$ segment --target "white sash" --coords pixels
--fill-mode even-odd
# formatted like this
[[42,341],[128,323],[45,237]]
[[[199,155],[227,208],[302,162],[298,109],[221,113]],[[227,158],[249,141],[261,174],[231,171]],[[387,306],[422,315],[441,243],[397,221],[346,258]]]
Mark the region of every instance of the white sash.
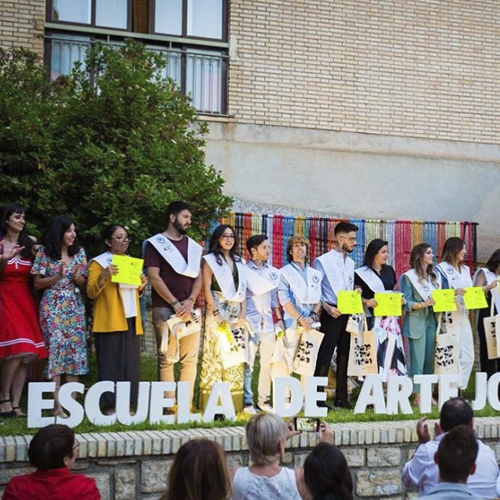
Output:
[[258,271],[248,267],[247,278],[247,283],[248,289],[252,291],[256,295],[262,295],[278,287],[280,278],[280,271],[272,266],[269,265]]
[[[125,314],[126,318],[137,317],[136,291],[138,286],[118,283],[119,288],[123,306],[124,306]],[[104,270],[112,264],[112,260],[113,254],[108,251],[90,260],[89,265],[92,261],[96,261]]]
[[420,282],[420,281],[416,272],[414,269],[411,269],[404,274],[410,279],[410,281],[421,297],[425,301],[432,296],[432,292],[436,289],[441,288],[441,282],[439,272],[437,275],[437,288],[430,280],[426,280],[424,283]]
[[447,279],[450,287],[454,289],[470,287],[472,286],[472,281],[469,268],[465,265],[461,266],[461,270],[459,273],[452,265],[445,261],[438,264],[438,268]]
[[247,284],[247,274],[245,265],[241,262],[233,262],[237,267],[239,276],[238,291],[235,287],[232,271],[224,258],[221,266],[217,261],[216,257],[212,252],[203,257],[209,265],[226,300],[236,302],[240,302],[244,301]]
[[355,270],[355,272],[368,286],[373,292],[378,293],[383,293],[387,292],[381,279],[372,269],[367,266],[363,266]]
[[280,270],[287,280],[293,292],[302,304],[317,304],[321,299],[321,273],[310,266],[307,266],[307,285],[300,273],[292,264],[288,264]]
[[188,255],[187,262],[175,245],[171,242],[169,238],[160,233],[146,240],[151,243],[164,259],[169,263],[176,273],[192,278],[196,278],[200,272],[200,267],[203,248],[193,240],[186,236],[188,239]]
[[[476,281],[476,279],[480,271],[483,271],[488,285],[491,285],[493,281],[500,279],[495,273],[486,268],[478,268],[474,275],[474,284]],[[500,314],[500,300],[499,287],[497,286],[491,290],[492,296],[494,300],[497,315]]]
[[332,249],[331,251],[318,257],[329,283],[336,295],[341,291],[352,291],[354,286],[354,272],[355,264],[353,260],[349,257],[344,258],[343,254]]

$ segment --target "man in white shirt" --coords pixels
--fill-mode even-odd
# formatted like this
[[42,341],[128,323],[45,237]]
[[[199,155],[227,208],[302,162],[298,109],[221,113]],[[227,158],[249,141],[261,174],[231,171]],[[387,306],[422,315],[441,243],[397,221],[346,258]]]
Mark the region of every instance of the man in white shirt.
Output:
[[[419,444],[412,458],[405,464],[402,474],[402,480],[405,487],[418,489],[419,496],[428,495],[438,483],[438,466],[434,461],[434,456],[441,441],[448,432],[460,425],[466,425],[473,431],[473,411],[470,405],[462,398],[452,398],[443,404],[440,414],[440,422],[435,424],[435,438],[431,440],[428,428],[424,418],[420,419],[417,425],[417,434],[419,438]],[[467,482],[468,489],[474,494],[484,498],[497,498],[497,481],[499,474],[499,469],[493,450],[478,439],[478,453],[476,461],[476,470],[474,474],[469,476]]]

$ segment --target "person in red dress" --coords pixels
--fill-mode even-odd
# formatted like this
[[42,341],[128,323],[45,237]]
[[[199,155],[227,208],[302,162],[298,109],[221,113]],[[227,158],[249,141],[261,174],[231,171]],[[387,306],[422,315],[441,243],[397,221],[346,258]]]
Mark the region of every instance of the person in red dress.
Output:
[[31,465],[36,468],[35,472],[14,477],[10,480],[4,492],[2,500],[61,500],[65,499],[78,500],[100,500],[100,494],[94,479],[81,474],[73,474],[70,470],[73,466],[77,458],[78,444],[75,440],[74,432],[67,425],[53,424],[40,429],[29,443],[28,456]]
[[27,234],[25,224],[25,208],[15,203],[9,203],[2,207],[0,215],[0,358],[3,362],[0,366],[0,416],[5,417],[23,416],[19,403],[26,379],[27,363],[36,358],[47,358],[47,353],[38,322],[38,316],[35,303],[30,290],[30,275],[33,259],[32,249],[37,240]]

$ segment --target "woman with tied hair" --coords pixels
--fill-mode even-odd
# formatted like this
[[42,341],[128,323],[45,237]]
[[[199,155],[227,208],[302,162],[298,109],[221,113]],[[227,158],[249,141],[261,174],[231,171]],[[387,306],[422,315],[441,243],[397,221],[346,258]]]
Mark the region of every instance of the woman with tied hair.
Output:
[[450,237],[445,242],[443,249],[441,261],[437,266],[437,270],[440,274],[443,289],[455,289],[455,300],[457,307],[457,311],[441,313],[443,318],[447,320],[441,324],[446,324],[449,329],[452,324],[456,329],[460,343],[459,356],[460,373],[459,380],[459,389],[466,389],[468,384],[474,363],[474,345],[473,334],[469,318],[469,313],[464,304],[464,300],[463,296],[467,287],[472,287],[472,279],[469,267],[464,264],[466,253],[466,248],[465,243],[461,238],[455,237]]
[[352,477],[346,460],[340,449],[330,443],[324,442],[319,442],[307,457],[304,463],[303,474],[304,483],[307,490],[304,496],[305,500],[353,500],[353,486]]
[[[404,306],[406,313],[403,324],[402,333],[409,338],[410,350],[410,377],[420,374],[432,374],[434,370],[435,337],[437,324],[435,315],[432,307],[435,302],[432,298],[432,292],[441,287],[439,276],[434,269],[434,255],[431,246],[426,243],[420,243],[413,248],[410,255],[410,263],[411,269],[402,275],[400,279],[400,289],[406,301]],[[415,394],[414,405],[420,405],[420,389],[419,384],[413,384],[413,390]]]
[[35,472],[15,477],[10,480],[3,494],[2,500],[36,500],[55,499],[88,500],[97,500],[101,498],[94,479],[78,474],[72,474],[70,470],[76,462],[78,446],[73,430],[64,425],[52,424],[38,430],[30,443],[28,451],[28,457],[31,465],[36,468]]
[[[239,361],[236,357],[230,361],[229,354],[219,339],[222,331],[229,337],[228,344],[234,347],[246,334],[246,271],[243,260],[238,253],[238,242],[232,226],[221,224],[212,233],[209,244],[209,253],[204,256],[202,269],[203,281],[203,287],[207,310],[202,354],[200,384],[200,409],[205,407],[215,382],[225,382],[229,383],[236,411],[241,411],[243,407],[243,388],[244,360]],[[236,339],[235,334],[239,334],[240,338]]]
[[233,486],[233,500],[258,500],[262,499],[279,500],[300,500],[301,470],[288,469],[280,466],[280,461],[285,449],[286,439],[297,433],[292,431],[293,426],[289,427],[280,416],[270,413],[262,413],[252,416],[245,429],[250,455],[251,466],[247,467],[240,467],[234,471]]
[[176,455],[167,480],[167,492],[160,500],[230,500],[232,491],[230,479],[226,463],[224,452],[218,443],[205,439],[197,439],[188,442],[181,446]]
[[[124,256],[128,250],[130,239],[124,227],[113,223],[102,230],[101,237],[109,250],[90,260],[88,268],[87,294],[94,302],[93,332],[94,336],[99,377],[99,381],[127,381],[131,383],[130,402],[133,405],[137,404],[140,373],[140,340],[143,330],[139,298],[147,282],[146,276],[142,276],[140,285],[128,285],[112,282],[112,276],[118,274],[118,267],[112,263],[113,255]],[[100,397],[105,414],[115,414],[116,393],[106,392]]]
[[0,214],[0,357],[2,361],[0,367],[0,415],[5,418],[24,416],[19,405],[27,374],[27,364],[36,358],[47,358],[47,353],[38,323],[37,308],[31,293],[30,274],[33,261],[33,250],[36,240],[27,234],[24,207],[16,203],[9,203],[2,207]]
[[491,306],[493,300],[494,315],[500,314],[500,295],[498,286],[500,273],[500,248],[492,253],[484,267],[477,269],[473,281],[473,286],[482,288],[486,296],[488,307],[478,310],[477,315],[477,329],[479,341],[480,353],[480,364],[481,372],[486,372],[489,379],[495,373],[500,371],[500,358],[494,359],[489,359],[487,349],[487,345],[484,326],[484,318],[489,317],[491,313]]
[[56,383],[54,411],[55,416],[66,417],[57,397],[61,383],[61,376],[66,375],[67,382],[77,382],[78,376],[88,373],[86,323],[85,310],[81,290],[86,284],[85,270],[86,262],[85,250],[79,245],[74,222],[69,218],[64,216],[57,216],[51,220],[42,241],[43,245],[38,249],[31,273],[35,275],[34,287],[43,291],[40,307],[40,325],[49,355],[45,371],[47,378]]

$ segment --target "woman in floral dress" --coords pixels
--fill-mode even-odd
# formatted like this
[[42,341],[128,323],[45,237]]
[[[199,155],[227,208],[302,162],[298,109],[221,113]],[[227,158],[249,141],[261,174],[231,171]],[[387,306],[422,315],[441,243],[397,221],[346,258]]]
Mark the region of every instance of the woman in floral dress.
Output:
[[66,381],[71,382],[78,381],[78,376],[88,373],[85,309],[80,289],[86,285],[85,271],[86,257],[84,250],[79,246],[74,223],[67,217],[57,216],[51,222],[43,240],[44,244],[38,249],[31,273],[35,275],[35,288],[44,290],[40,306],[40,325],[49,355],[46,367],[46,377],[56,383],[54,415],[64,417],[65,413],[59,403],[58,395],[62,375],[66,375]]
[[246,319],[246,281],[243,262],[237,252],[237,243],[235,233],[231,226],[221,225],[214,230],[209,245],[210,253],[205,256],[202,270],[204,282],[203,286],[207,309],[201,367],[200,390],[200,409],[205,407],[215,382],[226,382],[230,384],[235,410],[243,410],[243,375],[244,363],[231,353],[226,351],[222,342],[220,330],[227,331],[231,338],[229,344],[233,347],[239,344],[239,337],[245,337]]

